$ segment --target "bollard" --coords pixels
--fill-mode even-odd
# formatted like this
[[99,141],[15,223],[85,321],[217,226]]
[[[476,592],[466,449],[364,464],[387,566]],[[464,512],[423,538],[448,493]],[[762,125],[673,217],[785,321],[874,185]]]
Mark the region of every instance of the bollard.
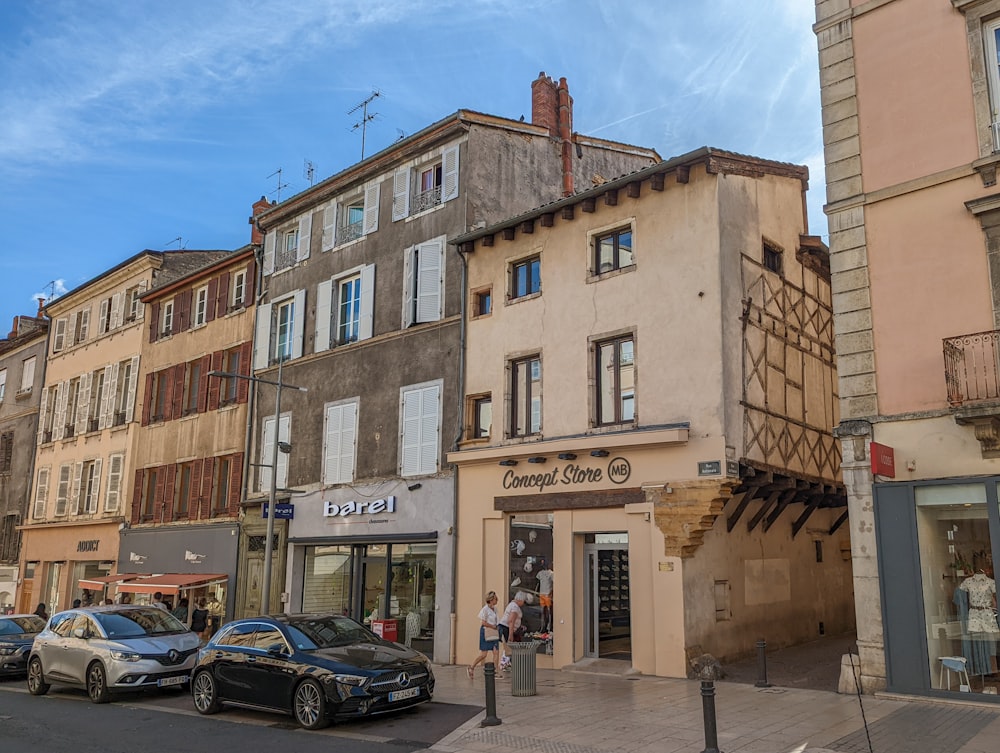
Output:
[[487,662],[484,666],[485,687],[486,701],[486,716],[480,724],[481,727],[495,726],[499,725],[503,722],[496,714],[496,693],[495,682],[496,668],[494,662]]
[[754,687],[762,688],[773,687],[767,680],[766,655],[766,642],[763,638],[756,642],[758,663],[758,677]]
[[718,747],[715,702],[715,691],[714,680],[701,680],[701,687],[704,724],[705,748],[701,753],[721,753]]

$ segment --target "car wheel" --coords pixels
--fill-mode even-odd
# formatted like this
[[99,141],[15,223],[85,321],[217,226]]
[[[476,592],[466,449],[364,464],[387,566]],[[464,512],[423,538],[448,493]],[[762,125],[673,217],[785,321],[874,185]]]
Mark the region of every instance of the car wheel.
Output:
[[110,693],[107,683],[106,670],[101,662],[94,662],[88,669],[86,679],[86,687],[88,695],[91,701],[96,704],[108,703],[110,700]]
[[217,713],[221,708],[216,683],[211,673],[207,671],[202,671],[195,675],[191,683],[191,689],[194,706],[199,713],[206,715]]
[[27,684],[30,695],[43,695],[47,693],[50,688],[49,684],[45,682],[41,661],[38,657],[34,657],[29,660],[27,679]]
[[303,728],[310,730],[320,729],[328,725],[329,721],[326,715],[326,702],[323,690],[315,680],[307,679],[296,688],[293,701],[293,713],[296,720]]

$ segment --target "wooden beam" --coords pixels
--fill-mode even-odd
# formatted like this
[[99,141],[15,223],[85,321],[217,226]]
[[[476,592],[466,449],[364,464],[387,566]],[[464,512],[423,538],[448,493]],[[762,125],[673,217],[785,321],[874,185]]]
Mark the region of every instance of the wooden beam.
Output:
[[493,247],[495,240],[495,236],[491,234],[484,236],[481,240],[481,242],[484,247]]
[[773,491],[767,498],[758,510],[748,522],[748,532],[752,532],[758,524],[770,510],[782,493],[781,491]]
[[527,234],[532,234],[534,230],[534,220],[525,220],[520,224],[519,228],[520,232]]
[[510,241],[514,240],[515,236],[515,230],[513,227],[509,227],[503,229],[502,235],[504,240]]
[[635,181],[627,185],[627,196],[630,198],[639,198],[641,191],[641,181]]
[[793,523],[792,528],[792,538],[794,539],[797,534],[805,524],[808,519],[819,506],[823,496],[816,496],[807,505],[805,509]]
[[689,178],[690,166],[686,165],[678,166],[675,174],[677,183],[682,184],[686,184],[689,182]]
[[768,515],[763,525],[763,531],[767,532],[770,528],[777,520],[795,497],[796,492],[794,489],[783,492],[771,514]]
[[591,213],[595,212],[596,206],[596,198],[586,198],[581,203],[581,207],[583,211],[587,213]]
[[610,206],[616,206],[618,202],[618,191],[613,189],[607,191],[604,195],[604,201],[605,205]]
[[827,534],[831,535],[837,531],[848,519],[849,514],[846,510],[834,523],[829,530]]
[[562,208],[561,211],[561,218],[565,220],[574,220],[574,205],[570,205]]
[[540,223],[542,227],[552,227],[554,224],[554,213],[546,213],[540,216]]
[[651,176],[650,183],[652,190],[660,192],[664,190],[664,185],[665,181],[663,173],[655,173]]
[[727,532],[731,532],[737,523],[751,501],[754,497],[756,490],[752,492],[745,492],[741,493],[742,497],[739,501],[732,513],[727,519]]
[[459,252],[464,254],[473,253],[475,250],[475,246],[474,242],[467,242],[459,244]]

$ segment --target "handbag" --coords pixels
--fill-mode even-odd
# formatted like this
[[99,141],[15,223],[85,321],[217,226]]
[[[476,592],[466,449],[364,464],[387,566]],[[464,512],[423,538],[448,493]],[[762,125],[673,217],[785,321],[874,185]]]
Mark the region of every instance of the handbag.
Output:
[[499,641],[500,638],[498,629],[496,627],[484,626],[483,628],[484,640],[489,642],[494,641]]

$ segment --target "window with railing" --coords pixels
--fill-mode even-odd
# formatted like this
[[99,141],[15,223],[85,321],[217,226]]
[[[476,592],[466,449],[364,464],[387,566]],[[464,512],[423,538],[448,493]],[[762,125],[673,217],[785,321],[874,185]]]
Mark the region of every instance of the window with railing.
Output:
[[294,266],[297,260],[298,242],[298,228],[286,231],[278,240],[278,248],[276,248],[274,266],[275,270],[285,269]]

